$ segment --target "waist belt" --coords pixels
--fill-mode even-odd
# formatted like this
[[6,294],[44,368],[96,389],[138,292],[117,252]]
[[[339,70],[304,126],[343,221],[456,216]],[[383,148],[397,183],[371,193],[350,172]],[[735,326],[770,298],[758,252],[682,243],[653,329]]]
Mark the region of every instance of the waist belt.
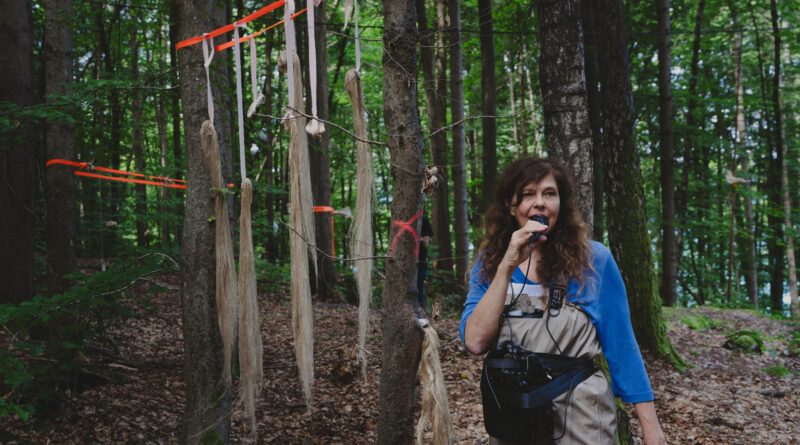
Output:
[[[500,388],[491,388],[497,404],[506,404],[525,409],[531,409],[551,401],[560,395],[574,388],[595,372],[592,359],[585,359],[571,358],[553,354],[537,354],[530,354],[538,358],[538,361],[548,374],[555,374],[559,375],[546,384],[527,392],[512,391]],[[515,370],[520,369],[518,361],[512,358],[488,358],[484,364],[485,368],[496,370],[508,369]],[[488,375],[484,371],[483,375],[488,379]]]

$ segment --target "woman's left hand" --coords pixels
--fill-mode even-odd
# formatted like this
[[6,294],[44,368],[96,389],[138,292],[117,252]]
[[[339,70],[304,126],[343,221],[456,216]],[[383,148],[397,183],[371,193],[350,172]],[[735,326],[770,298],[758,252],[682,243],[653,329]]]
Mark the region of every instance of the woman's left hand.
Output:
[[666,440],[657,417],[655,409],[654,402],[650,401],[649,402],[635,403],[634,407],[642,429],[643,441],[644,445],[666,445]]

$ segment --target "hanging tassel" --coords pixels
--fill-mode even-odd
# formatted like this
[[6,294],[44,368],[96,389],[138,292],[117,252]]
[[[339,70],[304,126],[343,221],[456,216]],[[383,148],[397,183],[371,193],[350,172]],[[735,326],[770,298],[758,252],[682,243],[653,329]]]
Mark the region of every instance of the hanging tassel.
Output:
[[262,387],[263,373],[263,353],[257,297],[253,242],[252,237],[251,207],[253,192],[252,182],[246,178],[242,181],[241,192],[240,237],[240,249],[238,286],[239,292],[238,307],[239,311],[238,318],[239,329],[238,333],[240,377],[240,399],[251,422],[251,433],[256,434],[255,403]]
[[315,9],[321,2],[321,0],[306,0],[307,29],[308,39],[308,59],[309,65],[310,87],[312,119],[305,127],[306,132],[313,136],[320,136],[325,130],[324,125],[318,120],[317,103],[317,77],[315,31]]
[[351,101],[353,113],[354,130],[357,137],[362,140],[357,141],[357,195],[355,219],[351,233],[353,258],[357,259],[355,275],[359,297],[359,304],[358,357],[362,370],[362,376],[365,382],[367,378],[366,337],[369,326],[369,311],[371,299],[371,275],[373,262],[371,258],[373,254],[372,233],[372,193],[374,180],[372,166],[372,154],[368,143],[362,141],[367,138],[363,92],[360,77],[356,70],[351,69],[347,73],[345,79],[345,89]]
[[454,432],[450,415],[446,387],[441,367],[439,352],[439,337],[427,319],[417,320],[424,331],[420,367],[420,373],[422,401],[422,409],[416,430],[417,440],[417,445],[422,445],[424,431],[429,422],[432,427],[434,445],[451,445],[454,441]]
[[[316,266],[316,248],[312,209],[313,205],[309,169],[308,145],[307,136],[304,130],[305,118],[301,116],[296,116],[288,122],[290,133],[289,162],[290,184],[290,225],[294,229],[290,234],[291,270],[292,324],[294,333],[297,364],[305,398],[308,407],[312,407],[312,389],[314,377],[313,366],[313,313],[309,275],[309,255]],[[299,57],[294,53],[291,65],[287,64],[294,78],[292,84],[295,90],[289,95],[294,98],[291,103],[302,104]]]
[[225,196],[221,191],[225,186],[221,170],[219,155],[219,147],[216,133],[210,121],[206,119],[201,126],[201,143],[205,162],[211,173],[213,187],[217,189],[215,193],[215,232],[216,272],[216,302],[219,328],[223,344],[224,362],[223,378],[227,386],[231,384],[231,357],[234,340],[236,336],[237,292],[237,281],[234,263],[233,250]]

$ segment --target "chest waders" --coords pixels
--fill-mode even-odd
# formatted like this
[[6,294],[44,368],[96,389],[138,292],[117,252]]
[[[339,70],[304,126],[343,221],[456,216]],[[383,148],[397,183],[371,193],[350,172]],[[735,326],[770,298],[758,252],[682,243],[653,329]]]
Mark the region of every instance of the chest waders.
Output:
[[[481,388],[485,427],[491,437],[490,444],[529,444],[576,443],[597,444],[614,443],[615,419],[613,396],[605,376],[593,366],[593,358],[601,353],[595,330],[585,313],[578,306],[564,302],[566,287],[562,284],[551,284],[547,298],[543,296],[542,286],[513,283],[509,287],[505,308],[501,316],[496,345],[486,356],[481,377]],[[593,427],[602,423],[602,428]]]

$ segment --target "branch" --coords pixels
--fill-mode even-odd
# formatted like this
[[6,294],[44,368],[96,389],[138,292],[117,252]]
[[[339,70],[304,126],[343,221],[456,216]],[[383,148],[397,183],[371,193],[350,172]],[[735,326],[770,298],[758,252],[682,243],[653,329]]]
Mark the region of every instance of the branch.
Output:
[[382,259],[392,258],[392,256],[376,256],[357,258],[350,258],[336,257],[329,254],[323,251],[316,246],[311,244],[309,240],[304,237],[292,227],[284,221],[279,219],[278,221],[285,226],[303,240],[308,246],[312,246],[318,252],[328,258],[332,260],[343,261],[357,261],[371,259]]
[[[328,125],[335,127],[340,130],[344,132],[350,136],[358,141],[374,145],[383,146],[388,146],[388,144],[384,142],[380,142],[363,139],[339,125],[333,122],[329,121],[319,118],[314,118],[313,116],[291,107],[287,107],[287,108],[309,119],[316,119],[321,122]],[[271,119],[275,119],[280,121],[284,121],[292,119],[295,119],[295,117],[289,118],[282,118],[274,116],[267,114],[257,113],[253,113],[256,115],[262,117],[266,117]]]
[[531,110],[531,108],[526,108],[516,113],[500,116],[484,115],[468,117],[461,120],[440,128],[432,132],[426,139],[430,139],[436,134],[440,132],[448,129],[452,127],[463,123],[467,121],[481,119],[485,118],[500,119],[514,117],[518,115],[522,114]]

